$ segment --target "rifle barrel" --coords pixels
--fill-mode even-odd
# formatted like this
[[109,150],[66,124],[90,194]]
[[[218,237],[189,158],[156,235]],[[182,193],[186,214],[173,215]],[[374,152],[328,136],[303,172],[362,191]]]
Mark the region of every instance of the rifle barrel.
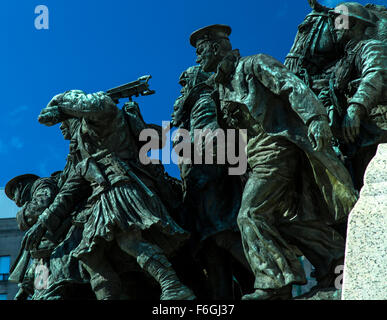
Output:
[[110,89],[106,92],[113,100],[117,101],[122,98],[127,98],[132,99],[130,98],[134,96],[138,97],[140,95],[144,96],[154,94],[155,92],[154,90],[150,90],[148,82],[151,77],[150,75],[146,75],[141,77],[134,81],[114,88]]

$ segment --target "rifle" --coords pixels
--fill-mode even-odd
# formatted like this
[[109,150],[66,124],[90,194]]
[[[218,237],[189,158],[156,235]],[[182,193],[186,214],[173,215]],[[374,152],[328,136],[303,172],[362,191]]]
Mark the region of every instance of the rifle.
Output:
[[155,93],[155,91],[149,89],[149,85],[148,82],[150,78],[151,80],[151,75],[147,75],[141,77],[134,81],[111,89],[106,92],[112,99],[117,105],[120,99],[125,98],[129,98],[130,101],[132,101],[132,97],[134,96],[138,97],[139,95],[144,96],[151,95]]

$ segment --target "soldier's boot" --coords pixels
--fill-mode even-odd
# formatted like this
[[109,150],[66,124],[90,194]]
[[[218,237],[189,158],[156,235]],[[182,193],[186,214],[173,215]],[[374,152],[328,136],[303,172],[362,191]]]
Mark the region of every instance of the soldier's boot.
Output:
[[98,301],[99,300],[120,300],[121,294],[121,283],[119,279],[113,279],[116,277],[112,277],[106,278],[98,274],[93,274],[90,279],[90,284],[93,291]]
[[121,281],[118,275],[114,270],[109,262],[106,258],[103,250],[97,250],[92,254],[83,256],[81,261],[82,263],[82,267],[86,270],[90,277],[90,285],[95,295],[98,300],[119,300],[122,292],[121,287]]
[[149,256],[142,254],[137,258],[139,265],[153,277],[160,285],[162,293],[161,292],[160,300],[194,300],[196,297],[192,291],[188,287],[181,283],[172,267],[171,263],[167,259],[162,253],[158,253],[149,257]]
[[292,298],[292,287],[293,286],[289,285],[279,289],[256,289],[253,293],[242,296],[242,300],[288,300]]

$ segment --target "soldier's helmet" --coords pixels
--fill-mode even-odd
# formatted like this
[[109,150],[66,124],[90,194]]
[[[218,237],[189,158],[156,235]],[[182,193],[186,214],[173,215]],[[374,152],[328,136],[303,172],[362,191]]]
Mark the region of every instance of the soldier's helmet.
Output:
[[20,182],[24,185],[31,184],[35,182],[36,180],[40,178],[40,177],[34,174],[25,174],[15,177],[8,182],[5,187],[5,192],[8,198],[15,201],[14,196],[15,188]]
[[344,2],[340,4],[334,9],[329,11],[329,13],[335,16],[341,15],[346,16],[348,16],[364,23],[365,24],[369,26],[375,27],[376,25],[375,21],[376,17],[366,8],[362,5],[356,2]]

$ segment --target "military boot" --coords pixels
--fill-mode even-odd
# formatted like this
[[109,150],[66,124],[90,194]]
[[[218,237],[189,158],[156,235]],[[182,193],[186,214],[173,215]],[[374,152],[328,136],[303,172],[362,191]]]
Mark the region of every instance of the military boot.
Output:
[[120,300],[121,296],[121,283],[119,279],[114,279],[114,277],[109,279],[105,278],[98,274],[93,274],[90,279],[90,284],[93,291],[98,301],[99,300]]
[[292,298],[292,287],[291,285],[278,289],[256,289],[253,293],[242,296],[242,300],[288,300]]
[[148,257],[144,257],[144,255],[139,256],[137,260],[140,266],[152,276],[160,285],[161,289],[161,293],[160,300],[192,300],[196,298],[194,294],[188,287],[181,283],[172,267],[171,263],[167,259],[163,254],[159,254]]

